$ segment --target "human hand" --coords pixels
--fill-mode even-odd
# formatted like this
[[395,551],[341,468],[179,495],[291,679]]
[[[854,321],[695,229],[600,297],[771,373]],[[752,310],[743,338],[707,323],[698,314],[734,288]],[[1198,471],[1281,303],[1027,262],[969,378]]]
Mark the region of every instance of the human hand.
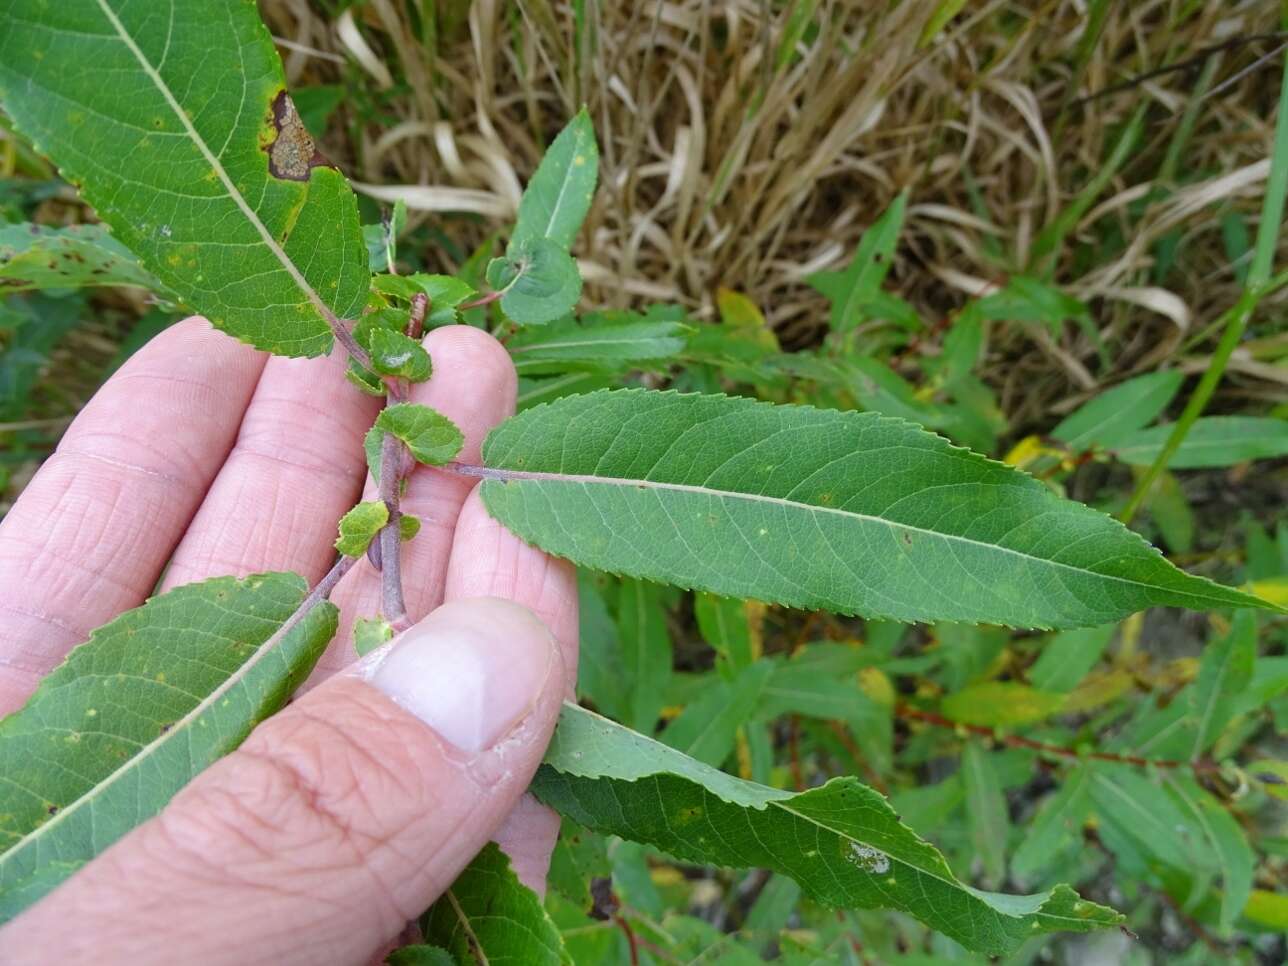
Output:
[[[341,609],[340,631],[309,681],[310,692],[257,729],[240,748],[195,779],[160,815],[142,825],[0,931],[2,962],[175,962],[223,963],[362,962],[376,954],[443,891],[487,840],[499,841],[523,882],[541,889],[558,819],[524,793],[575,678],[577,623],[573,569],[526,545],[488,517],[469,479],[420,467],[409,478],[402,508],[422,518],[422,532],[403,549],[403,577],[413,629],[353,667],[352,621],[380,610],[379,574],[361,560],[330,596]],[[323,361],[269,358],[215,331],[199,318],[170,328],[133,357],[89,403],[0,526],[0,715],[17,709],[44,675],[96,627],[162,589],[223,574],[292,569],[316,583],[334,560],[335,523],[365,489],[374,498],[360,443],[380,404],[347,385],[341,355]],[[480,330],[458,326],[435,330],[425,340],[436,370],[430,382],[414,386],[411,399],[444,412],[466,435],[462,459],[476,462],[486,430],[513,412],[517,380],[504,348]]]

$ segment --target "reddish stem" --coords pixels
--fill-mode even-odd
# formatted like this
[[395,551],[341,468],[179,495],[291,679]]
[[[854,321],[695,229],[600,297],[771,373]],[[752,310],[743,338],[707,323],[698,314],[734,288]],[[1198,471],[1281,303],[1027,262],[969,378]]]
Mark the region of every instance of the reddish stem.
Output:
[[1107,752],[1086,752],[1041,742],[1015,735],[999,734],[995,729],[985,726],[956,722],[936,713],[910,707],[906,705],[898,705],[895,710],[896,716],[908,720],[915,720],[946,729],[959,730],[987,737],[998,743],[1011,747],[1023,748],[1050,755],[1073,759],[1091,759],[1132,765],[1140,767],[1187,768],[1201,774],[1220,773],[1220,766],[1209,760],[1188,761],[1165,759],[1152,759],[1131,755],[1123,755]]
[[419,340],[423,331],[424,322],[431,302],[425,293],[417,293],[412,299],[406,333],[410,338]]
[[504,293],[501,289],[486,294],[472,301],[457,306],[458,311],[464,311],[486,305],[501,298]]

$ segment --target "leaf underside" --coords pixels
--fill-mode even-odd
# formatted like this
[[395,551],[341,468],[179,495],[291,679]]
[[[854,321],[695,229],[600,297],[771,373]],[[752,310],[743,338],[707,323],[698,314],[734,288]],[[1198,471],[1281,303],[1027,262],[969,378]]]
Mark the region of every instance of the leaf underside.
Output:
[[957,881],[940,852],[903,824],[883,797],[849,777],[800,793],[792,793],[736,779],[584,709],[565,703],[556,734],[532,787],[536,795],[568,818],[594,830],[653,845],[679,859],[735,867],[761,867],[787,874],[818,900],[845,908],[889,908],[904,911],[974,951],[1003,955],[1039,932],[1093,930],[1122,920],[1113,910],[1083,900],[1066,885],[1036,895],[1016,896],[982,892]]
[[120,0],[64,0],[58,3],[6,0],[0,6],[0,101],[17,128],[76,185],[116,237],[172,292],[219,327],[263,349],[286,355],[317,355],[328,351],[333,339],[321,306],[343,317],[356,314],[364,303],[369,272],[354,196],[343,176],[320,157],[285,92],[282,68],[270,36],[252,3],[124,2]]
[[1061,499],[1040,483],[1015,469],[966,451],[908,422],[879,415],[766,404],[751,399],[620,389],[570,396],[525,411],[494,430],[485,442],[483,499],[494,516],[525,540],[586,566],[717,593],[807,608],[909,621],[950,620],[1037,627],[1062,627],[1108,623],[1149,605],[1174,605],[1198,609],[1269,604],[1177,569],[1141,538],[1098,511]]
[[307,674],[335,632],[337,610],[327,602],[319,603],[275,642],[273,636],[304,599],[307,588],[298,574],[270,573],[240,579],[222,577],[170,591],[102,626],[45,679],[24,707],[0,722],[0,893],[0,922],[9,919],[140,823],[156,814],[191,777],[238,745],[256,723],[278,709]]
[[562,937],[544,909],[538,896],[520,882],[511,868],[509,859],[495,843],[488,843],[453,882],[450,888],[421,918],[420,925],[425,940],[450,952],[458,963],[485,963],[491,966],[557,966],[566,959]]
[[139,265],[134,256],[100,225],[86,224],[55,228],[34,224],[0,225],[0,286],[6,294],[24,290],[116,285],[158,289],[160,283]]

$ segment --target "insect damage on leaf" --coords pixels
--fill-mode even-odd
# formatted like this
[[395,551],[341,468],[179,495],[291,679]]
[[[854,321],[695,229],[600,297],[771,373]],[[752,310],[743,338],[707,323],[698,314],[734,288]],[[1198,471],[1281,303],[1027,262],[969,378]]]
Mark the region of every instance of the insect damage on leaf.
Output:
[[263,146],[268,155],[269,171],[275,177],[286,180],[307,181],[313,168],[320,166],[334,167],[317,149],[315,143],[305,127],[289,95],[284,89],[278,93],[271,106],[269,114],[269,123],[274,134],[271,141]]

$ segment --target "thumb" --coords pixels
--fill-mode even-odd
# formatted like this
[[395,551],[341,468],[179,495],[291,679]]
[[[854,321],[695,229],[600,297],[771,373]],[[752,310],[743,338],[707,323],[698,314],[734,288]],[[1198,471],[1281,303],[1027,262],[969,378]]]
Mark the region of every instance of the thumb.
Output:
[[0,933],[0,960],[127,962],[132,966],[166,960],[183,948],[185,961],[207,963],[357,963],[366,961],[436,898],[490,838],[528,786],[553,730],[564,687],[562,656],[551,634],[529,611],[509,601],[482,598],[448,603],[391,643],[313,691],[256,729],[241,747],[194,780],[160,815],[136,829]]

